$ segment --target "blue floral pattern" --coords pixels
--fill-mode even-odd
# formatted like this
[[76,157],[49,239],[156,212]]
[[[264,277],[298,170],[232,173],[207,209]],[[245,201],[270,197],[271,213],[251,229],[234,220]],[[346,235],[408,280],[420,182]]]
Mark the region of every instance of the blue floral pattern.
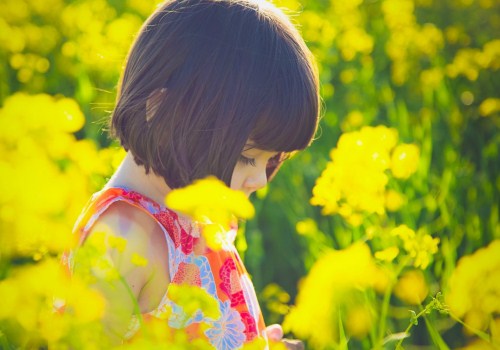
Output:
[[218,350],[230,350],[238,348],[243,345],[246,338],[244,334],[245,326],[242,321],[239,313],[235,310],[231,308],[229,300],[223,302],[219,302],[219,307],[221,311],[221,317],[212,323],[212,327],[205,332],[211,344]]

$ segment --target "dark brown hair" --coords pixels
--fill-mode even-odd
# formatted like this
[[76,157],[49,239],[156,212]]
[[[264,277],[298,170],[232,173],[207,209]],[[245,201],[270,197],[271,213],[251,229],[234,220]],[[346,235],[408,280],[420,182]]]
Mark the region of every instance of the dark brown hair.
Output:
[[[215,175],[229,185],[234,167],[248,138],[260,149],[281,152],[285,153],[306,148],[314,137],[319,117],[319,95],[317,70],[311,54],[296,29],[282,12],[264,1],[228,0],[184,0],[180,1],[168,1],[155,11],[144,24],[129,53],[123,74],[115,108],[111,121],[111,133],[119,139],[123,147],[132,153],[136,163],[164,178],[169,187],[177,188],[210,174]],[[267,169],[269,178],[275,171],[281,159],[274,159]]]

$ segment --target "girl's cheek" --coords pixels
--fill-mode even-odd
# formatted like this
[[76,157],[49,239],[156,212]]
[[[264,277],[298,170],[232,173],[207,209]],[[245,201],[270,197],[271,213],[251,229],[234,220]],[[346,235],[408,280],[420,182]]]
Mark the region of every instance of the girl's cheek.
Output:
[[241,170],[239,166],[237,164],[233,172],[230,185],[231,189],[237,190],[241,189],[242,185]]

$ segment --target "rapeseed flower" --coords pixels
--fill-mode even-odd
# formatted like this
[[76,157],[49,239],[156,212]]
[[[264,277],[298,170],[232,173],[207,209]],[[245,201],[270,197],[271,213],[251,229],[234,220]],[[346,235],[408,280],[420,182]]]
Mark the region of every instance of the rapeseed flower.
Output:
[[477,251],[470,255],[460,258],[447,284],[447,293],[445,293],[445,299],[451,311],[458,317],[464,319],[465,322],[475,329],[484,330],[488,328],[490,318],[500,313],[500,300],[498,296],[500,293],[500,240],[495,240],[486,247],[478,249]]
[[398,256],[399,252],[400,252],[398,247],[393,246],[382,250],[375,253],[375,258],[382,261],[391,262]]
[[428,295],[429,289],[424,276],[423,272],[420,270],[410,270],[402,275],[398,280],[394,288],[394,294],[401,300],[411,305],[420,305]]
[[[338,316],[344,307],[354,314],[359,313],[359,306],[366,307],[362,292],[371,289],[378,289],[382,281],[387,280],[385,273],[377,267],[368,246],[364,243],[356,243],[343,250],[332,250],[325,253],[312,267],[309,274],[300,284],[296,304],[285,318],[283,325],[286,331],[293,331],[298,337],[310,340],[313,345],[323,347],[338,341]],[[351,329],[355,335],[359,335],[367,331],[372,323],[371,314],[363,314],[365,322],[363,326],[356,327],[350,322]]]
[[405,225],[401,225],[391,230],[391,235],[399,238],[405,251],[412,259],[412,263],[414,267],[421,268],[422,270],[426,269],[430,262],[432,257],[438,250],[439,238],[435,238],[425,233],[417,233]]
[[330,152],[331,160],[315,183],[311,204],[322,206],[323,215],[338,214],[355,226],[359,226],[363,221],[363,214],[373,214],[384,215],[386,208],[393,211],[400,208],[404,200],[395,190],[386,189],[389,181],[389,168],[395,178],[406,178],[415,172],[418,162],[418,147],[404,144],[397,146],[398,137],[397,130],[383,126],[376,127],[364,127],[359,131],[344,133],[340,138],[336,148]]
[[186,321],[195,315],[200,309],[204,314],[207,317],[215,320],[221,317],[221,312],[218,305],[218,301],[204,289],[195,286],[183,285],[177,285],[173,284],[169,286],[168,292],[169,298],[183,309],[186,317]]
[[406,179],[410,177],[417,169],[419,162],[419,149],[416,145],[408,144],[403,144],[396,146],[392,153],[391,162],[391,171],[394,177],[402,179]]
[[148,262],[148,260],[142,256],[136,253],[133,253],[131,257],[131,263],[136,266],[142,266],[140,267],[147,266]]
[[178,210],[183,213],[191,216],[198,221],[202,221],[207,217],[214,222],[227,222],[230,214],[240,218],[251,218],[254,214],[254,209],[248,199],[243,192],[230,189],[221,181],[212,176],[208,178],[196,181],[191,185],[184,188],[174,190],[169,193],[166,198],[166,205],[175,210]]
[[[0,300],[2,300],[2,308],[0,308],[0,320],[8,319],[14,322],[14,326],[7,335],[15,337],[15,333],[25,334],[39,342],[43,340],[51,342],[58,341],[70,331],[80,326],[99,320],[103,316],[105,306],[103,297],[98,293],[90,288],[77,278],[70,280],[68,275],[63,270],[58,260],[50,258],[35,264],[13,268],[9,277],[0,282]],[[67,313],[61,314],[54,312],[54,300],[64,300]]]
[[0,170],[2,197],[0,201],[0,219],[3,229],[0,235],[0,250],[6,255],[34,256],[39,258],[48,253],[59,253],[70,248],[73,242],[69,234],[76,219],[89,196],[104,182],[104,178],[112,173],[117,163],[110,161],[123,153],[113,149],[103,151],[98,149],[93,141],[77,140],[73,133],[81,129],[85,121],[82,111],[74,100],[62,97],[56,98],[46,94],[30,95],[22,93],[17,93],[6,98],[0,113]]
[[496,98],[489,98],[487,99],[486,99],[480,104],[479,109],[480,114],[484,117],[488,117],[496,113],[500,112],[500,99]]
[[255,212],[251,203],[243,192],[230,189],[221,181],[212,176],[202,180],[197,180],[193,184],[183,188],[172,190],[167,196],[165,202],[167,206],[184,214],[188,215],[196,222],[202,225],[202,232],[209,248],[214,249],[219,249],[225,245],[227,241],[227,237],[235,218],[247,219],[253,217]]
[[359,339],[363,339],[369,332],[373,325],[375,318],[371,309],[369,305],[360,305],[351,308],[348,312],[345,323],[346,331],[348,334]]
[[385,201],[385,205],[388,211],[395,212],[399,210],[405,203],[405,197],[400,193],[394,190],[389,190],[386,192]]

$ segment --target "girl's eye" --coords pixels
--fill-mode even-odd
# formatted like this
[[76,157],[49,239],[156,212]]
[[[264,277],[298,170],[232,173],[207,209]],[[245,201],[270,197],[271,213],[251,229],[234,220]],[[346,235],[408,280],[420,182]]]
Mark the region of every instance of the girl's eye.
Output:
[[239,160],[242,164],[247,165],[256,166],[256,163],[254,158],[249,158],[242,155],[240,155],[239,158]]
[[267,167],[270,168],[276,167],[282,163],[287,159],[289,158],[289,154],[284,152],[281,152],[272,157],[268,160]]

